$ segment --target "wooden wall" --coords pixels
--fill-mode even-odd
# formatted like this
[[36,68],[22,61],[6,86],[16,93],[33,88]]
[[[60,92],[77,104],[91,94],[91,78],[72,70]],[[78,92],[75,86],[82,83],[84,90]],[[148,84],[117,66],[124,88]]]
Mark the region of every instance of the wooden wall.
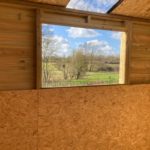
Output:
[[[29,89],[26,91],[16,91],[0,92],[0,149],[5,150],[92,150],[150,150],[150,85],[102,86],[93,87],[65,88],[44,90],[28,90],[35,88],[36,84],[36,46],[38,40],[36,34],[36,23],[42,21],[51,20],[52,13],[52,9],[46,9],[37,22],[36,17],[36,6],[23,6],[13,5],[9,6],[4,5],[0,5],[0,90]],[[70,19],[70,25],[74,24],[79,25],[92,27],[94,23],[98,29],[98,22],[103,29],[119,29],[127,31],[127,43],[126,74],[126,78],[128,78],[128,83],[150,83],[150,69],[149,65],[150,59],[150,46],[149,42],[150,38],[150,25],[147,23],[142,24],[136,21],[129,19],[97,15],[87,17],[87,14],[82,13],[76,16],[76,12],[62,12],[67,14]],[[54,18],[59,24],[60,18]],[[42,9],[38,6],[38,13]],[[58,10],[60,15],[63,10]],[[56,9],[52,14],[56,15]],[[68,18],[63,16],[64,19]]]
[[79,88],[66,88],[45,90],[0,92],[0,149],[3,150],[149,150],[150,148],[150,85],[130,85],[128,86],[110,86]]
[[3,6],[0,5],[0,90],[21,89],[31,89],[35,88],[35,50],[35,30],[35,12],[36,11],[27,9],[15,7]]
[[69,2],[69,0],[27,0],[25,1],[30,1],[38,3],[42,3],[49,4],[53,5],[62,6],[66,7]]
[[131,43],[130,52],[130,58],[129,60],[130,64],[129,79],[129,83],[133,84],[138,83],[150,83],[150,25],[142,25],[134,23],[132,26],[132,31],[131,40],[130,45]]
[[123,83],[129,84],[146,83],[150,83],[150,31],[150,21],[148,20],[136,18],[132,18],[121,16],[114,16],[101,14],[99,15],[95,14],[91,14],[87,12],[80,12],[68,10],[61,8],[54,7],[46,5],[31,3],[14,1],[14,2],[9,1],[9,3],[0,2],[0,7],[0,71],[0,90],[33,89],[40,88],[41,80],[41,70],[40,35],[40,23],[49,23],[67,25],[83,27],[96,28],[112,30],[116,30],[123,31],[127,33],[127,45],[123,44],[122,47],[126,47],[126,53],[123,49],[121,59],[121,69],[120,76],[121,74],[120,82]]
[[139,1],[135,0],[124,0],[114,9],[113,9],[111,13],[114,14],[122,15],[131,16],[142,18],[148,18],[148,19],[150,18],[150,14],[148,10],[149,10],[150,5],[149,0],[137,0]]

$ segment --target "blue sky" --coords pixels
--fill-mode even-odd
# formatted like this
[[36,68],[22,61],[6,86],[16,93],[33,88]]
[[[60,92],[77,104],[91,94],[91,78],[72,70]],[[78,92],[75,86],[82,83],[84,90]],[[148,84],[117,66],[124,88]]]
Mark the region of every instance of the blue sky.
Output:
[[106,13],[112,6],[118,2],[118,0],[70,0],[69,5],[68,3],[67,8],[75,9],[79,10],[90,11],[95,12]]
[[121,32],[109,31],[105,30],[89,29],[73,27],[65,26],[53,25],[49,25],[43,24],[43,33],[45,36],[49,36],[47,35],[50,34],[50,38],[52,38],[59,47],[58,53],[59,53],[62,55],[69,55],[73,50],[81,48],[84,49],[93,49],[99,53],[106,55],[119,55],[120,51],[120,46],[121,40],[120,42]]

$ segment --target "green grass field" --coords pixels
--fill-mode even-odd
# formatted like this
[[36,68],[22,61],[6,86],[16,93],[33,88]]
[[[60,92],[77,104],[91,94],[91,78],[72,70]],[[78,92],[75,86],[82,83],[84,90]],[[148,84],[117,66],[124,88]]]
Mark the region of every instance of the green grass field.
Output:
[[47,83],[43,83],[42,87],[62,87],[79,86],[83,86],[100,85],[105,85],[114,84],[118,84],[119,80],[119,73],[117,72],[85,72],[87,73],[80,78],[81,79],[75,80],[76,79],[68,80],[64,80],[63,76],[63,72],[56,67],[55,64],[49,63],[48,65],[48,69],[50,69],[51,75],[51,77],[53,80]]
[[75,80],[65,80],[55,81],[42,85],[45,87],[60,87],[77,86],[84,86],[99,85],[116,84],[118,83],[119,77],[118,73],[114,72],[87,72],[86,75],[84,75],[81,79]]

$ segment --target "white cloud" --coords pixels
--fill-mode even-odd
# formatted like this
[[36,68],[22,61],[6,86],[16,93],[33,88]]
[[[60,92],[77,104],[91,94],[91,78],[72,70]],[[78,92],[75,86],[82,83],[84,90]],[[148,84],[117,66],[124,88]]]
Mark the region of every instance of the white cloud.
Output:
[[113,32],[111,36],[113,39],[120,40],[121,38],[121,34],[123,33],[119,32]]
[[67,6],[67,8],[82,10],[87,11],[97,12],[104,13],[110,8],[107,7],[110,7],[118,1],[119,0],[71,0]]
[[66,55],[69,51],[70,46],[69,45],[68,40],[61,36],[59,36],[55,35],[54,38],[55,42],[56,40],[56,45],[58,45],[58,49],[56,53],[58,55]]
[[50,34],[54,32],[54,29],[52,28],[53,27],[47,24],[43,24],[42,26],[42,30],[43,34]]
[[97,55],[104,55],[106,56],[111,55],[115,55],[115,53],[113,47],[111,47],[109,43],[107,41],[95,40],[90,40],[92,41],[88,41],[83,44],[82,44],[78,47],[83,50],[87,53],[90,53],[92,51]]
[[112,5],[118,2],[118,0],[96,0],[96,2],[101,4],[104,5]]
[[68,32],[69,37],[76,38],[90,38],[95,37],[99,35],[99,33],[92,29],[89,29],[79,28],[72,27],[67,30]]
[[[68,40],[61,36],[55,35],[54,36],[44,37],[43,38],[43,51],[45,50],[47,54],[45,55],[52,55],[50,56],[58,55],[60,56],[67,55],[70,49],[70,48]],[[47,40],[49,44],[46,45],[46,41],[45,43],[44,40]]]
[[71,0],[67,6],[67,8],[75,9],[79,10],[88,11],[100,12],[104,13],[104,10],[100,8],[95,7],[90,3],[88,1],[82,0],[78,1],[80,0]]

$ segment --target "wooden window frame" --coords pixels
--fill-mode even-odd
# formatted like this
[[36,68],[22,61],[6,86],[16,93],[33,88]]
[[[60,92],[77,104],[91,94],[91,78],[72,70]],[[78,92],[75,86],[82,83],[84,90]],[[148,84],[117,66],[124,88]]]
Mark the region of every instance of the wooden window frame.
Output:
[[[38,15],[37,20],[38,38],[37,36],[38,44],[38,49],[36,50],[40,51],[37,53],[37,88],[42,88],[42,46],[41,42],[42,36],[41,32],[42,30],[41,28],[42,24],[52,24],[56,25],[69,26],[85,28],[97,29],[101,30],[118,31],[123,32],[127,35],[126,21],[124,21],[120,19],[111,19],[108,17],[102,17],[98,15],[98,17],[96,14],[96,16],[91,13],[85,14],[82,11],[82,14],[72,11],[72,13],[67,13],[58,11],[54,12],[46,10],[38,11]],[[121,51],[121,53],[123,53],[120,58],[120,59],[124,56],[125,58],[121,61],[125,61],[120,65],[119,80],[119,84],[123,84],[127,83],[126,77],[127,59],[127,52],[126,54],[127,45],[126,38],[124,46],[125,45]],[[40,43],[39,41],[40,38]],[[121,78],[120,76],[121,74]]]

